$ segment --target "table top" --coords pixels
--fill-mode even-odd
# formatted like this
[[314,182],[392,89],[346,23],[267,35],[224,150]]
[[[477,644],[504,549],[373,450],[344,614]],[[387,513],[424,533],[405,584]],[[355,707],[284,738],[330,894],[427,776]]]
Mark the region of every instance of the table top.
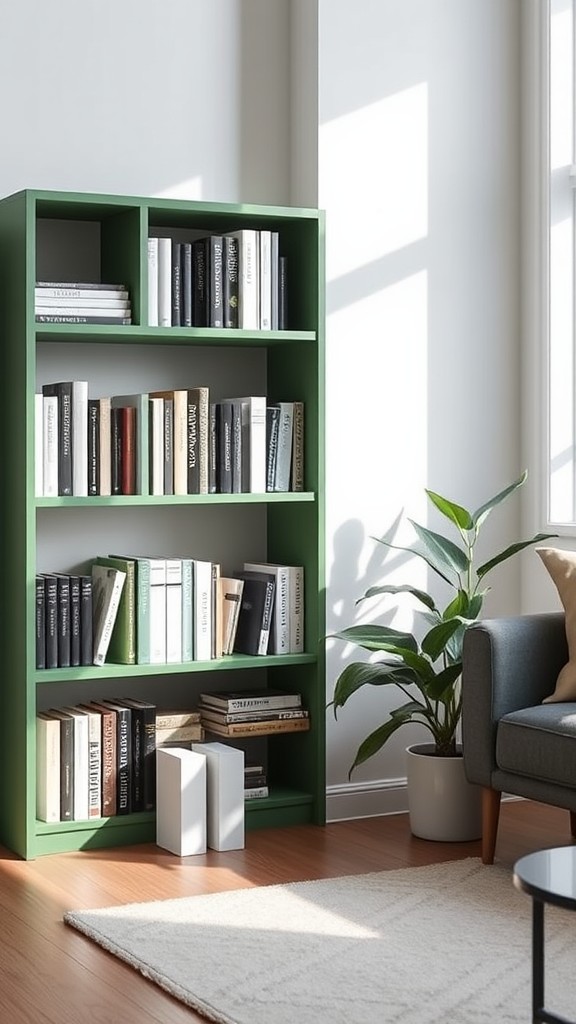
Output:
[[514,886],[519,889],[544,902],[570,909],[576,910],[576,846],[568,846],[538,851],[521,858],[514,864],[513,875]]

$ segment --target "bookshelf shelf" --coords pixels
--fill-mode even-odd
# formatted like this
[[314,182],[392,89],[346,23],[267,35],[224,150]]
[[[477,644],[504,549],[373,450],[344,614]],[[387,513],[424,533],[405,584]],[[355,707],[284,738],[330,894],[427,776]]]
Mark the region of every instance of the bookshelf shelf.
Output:
[[[36,819],[36,714],[47,708],[117,696],[146,698],[161,707],[190,707],[206,689],[297,688],[310,712],[310,730],[256,739],[266,750],[270,797],[246,802],[247,829],[325,822],[325,789],[324,538],[323,420],[324,416],[324,225],[321,211],[288,207],[208,203],[155,198],[28,190],[0,200],[0,349],[5,387],[1,406],[3,481],[1,546],[5,580],[0,603],[5,653],[4,683],[0,689],[0,843],[24,859],[59,852],[154,841],[155,813],[141,813],[49,824]],[[38,497],[35,493],[34,395],[49,381],[88,379],[90,396],[130,394],[203,384],[220,397],[235,394],[270,396],[272,400],[304,402],[304,490],[294,492]],[[238,654],[207,661],[37,669],[35,653],[35,577],[38,572],[77,573],[95,557],[113,550],[168,551],[220,563],[224,576],[247,561],[304,566],[306,653],[252,657]],[[277,232],[289,268],[286,330],[148,326],[148,237],[168,235],[175,241],[245,229]],[[35,288],[37,281],[123,282],[130,295],[132,324],[36,323]]]

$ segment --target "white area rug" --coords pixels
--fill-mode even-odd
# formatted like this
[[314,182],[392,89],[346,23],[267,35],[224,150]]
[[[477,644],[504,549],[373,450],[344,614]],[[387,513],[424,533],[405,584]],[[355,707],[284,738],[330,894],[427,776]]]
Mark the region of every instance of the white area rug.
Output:
[[[531,898],[513,888],[510,871],[498,865],[487,867],[474,858],[438,865],[325,880],[280,885],[65,914],[65,920],[191,1007],[219,1024],[367,1024],[526,1024],[531,1018]],[[576,1019],[576,914],[546,906],[546,1008]]]

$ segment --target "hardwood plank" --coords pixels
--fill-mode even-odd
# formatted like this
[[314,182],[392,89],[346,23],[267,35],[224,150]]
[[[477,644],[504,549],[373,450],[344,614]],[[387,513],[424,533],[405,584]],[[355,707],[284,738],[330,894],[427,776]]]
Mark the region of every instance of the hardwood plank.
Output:
[[[0,989],[0,1019],[19,1024],[41,1021],[46,1024],[76,1024],[81,1019],[96,1024],[122,1019],[124,1024],[197,1024],[203,1019],[61,921],[65,910],[185,896],[255,886],[415,866],[480,855],[480,843],[431,843],[411,836],[406,814],[330,823],[324,827],[307,826],[248,833],[245,850],[178,859],[152,844],[148,845],[47,856],[27,863],[0,849],[0,907],[3,925],[0,935],[1,984]],[[511,868],[517,858],[536,849],[571,844],[569,812],[526,801],[511,801],[503,803],[496,855],[498,861]]]

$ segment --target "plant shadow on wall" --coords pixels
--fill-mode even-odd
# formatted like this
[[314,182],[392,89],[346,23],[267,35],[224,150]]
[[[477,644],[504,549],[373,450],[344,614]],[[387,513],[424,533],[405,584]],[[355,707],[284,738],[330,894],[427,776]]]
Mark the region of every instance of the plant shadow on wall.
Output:
[[354,625],[329,635],[364,650],[371,655],[382,653],[381,659],[349,663],[337,677],[331,703],[335,717],[354,694],[364,686],[395,686],[407,700],[388,712],[388,717],[361,742],[349,771],[349,778],[355,768],[377,753],[397,730],[409,723],[421,723],[431,734],[432,742],[421,751],[436,758],[462,759],[457,739],[462,709],[461,675],[462,669],[462,641],[467,626],[479,618],[487,591],[486,580],[491,570],[528,547],[556,535],[540,533],[526,540],[513,543],[478,566],[474,563],[475,549],[483,525],[492,511],[523,485],[527,475],[525,471],[520,477],[473,512],[431,490],[424,491],[432,504],[452,525],[455,541],[409,519],[416,535],[415,543],[408,545],[397,545],[384,538],[373,538],[377,543],[422,559],[439,579],[450,588],[453,596],[445,608],[439,608],[431,594],[408,584],[371,586],[357,603],[384,595],[409,595],[419,606],[424,627],[422,637],[386,625],[370,623]]

